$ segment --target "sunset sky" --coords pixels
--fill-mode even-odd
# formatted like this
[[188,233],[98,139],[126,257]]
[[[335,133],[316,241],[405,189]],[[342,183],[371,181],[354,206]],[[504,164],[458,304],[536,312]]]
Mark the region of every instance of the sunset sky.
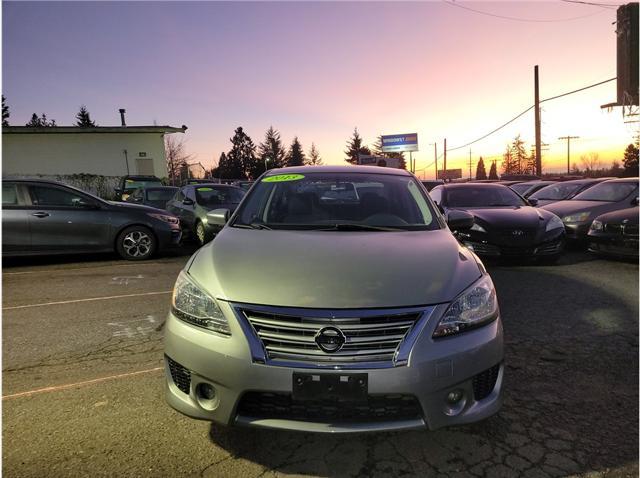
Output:
[[[441,154],[445,136],[451,149],[486,134],[533,104],[533,66],[540,65],[541,98],[547,98],[616,76],[615,8],[560,2],[459,2],[459,6],[444,2],[404,3],[247,3],[128,3],[53,3],[3,2],[2,90],[11,109],[10,124],[24,126],[33,112],[45,113],[60,125],[72,124],[80,105],[84,103],[99,126],[119,125],[118,108],[126,108],[128,125],[187,125],[187,149],[210,168],[229,147],[234,128],[242,125],[257,145],[270,125],[279,130],[286,145],[297,135],[307,152],[314,141],[326,164],[344,164],[345,143],[356,126],[368,145],[380,134],[417,132],[421,150],[415,154],[418,173],[433,161],[435,141]],[[542,159],[546,172],[566,170],[566,142],[556,139],[560,136],[581,136],[572,142],[572,162],[579,163],[580,155],[597,151],[606,166],[620,157],[639,125],[625,124],[620,110],[601,110],[600,105],[615,101],[615,81],[542,105],[542,138],[549,146]],[[479,155],[489,159],[501,155],[507,143],[520,133],[530,147],[534,139],[533,110],[503,130],[471,146],[473,173]],[[469,147],[449,152],[448,168],[459,167],[468,175]],[[434,177],[434,167],[428,166],[426,178]]]

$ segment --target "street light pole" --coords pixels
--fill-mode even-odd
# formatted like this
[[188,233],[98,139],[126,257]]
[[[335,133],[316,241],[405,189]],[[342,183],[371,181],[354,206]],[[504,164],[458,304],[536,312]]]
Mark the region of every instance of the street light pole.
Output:
[[435,142],[428,145],[434,145],[434,155],[435,173],[435,177],[433,177],[437,180],[438,179],[438,175],[437,158],[438,160],[437,151],[437,142]]

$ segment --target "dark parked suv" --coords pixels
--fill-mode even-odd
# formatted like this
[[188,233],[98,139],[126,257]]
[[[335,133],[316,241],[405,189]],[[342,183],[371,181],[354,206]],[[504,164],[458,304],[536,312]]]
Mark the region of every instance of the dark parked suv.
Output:
[[133,204],[108,202],[72,187],[51,181],[35,180],[2,180],[2,221],[3,233],[2,237],[3,255],[8,256],[116,251],[127,260],[146,260],[156,252],[178,243],[182,234],[178,218],[159,209]]

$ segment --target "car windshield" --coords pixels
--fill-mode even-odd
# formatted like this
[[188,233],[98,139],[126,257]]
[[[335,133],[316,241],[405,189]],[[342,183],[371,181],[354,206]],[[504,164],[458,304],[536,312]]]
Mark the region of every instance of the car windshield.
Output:
[[607,181],[598,184],[575,196],[572,200],[601,201],[616,202],[624,199],[629,196],[635,191],[637,195],[638,186],[638,182],[632,182]]
[[510,186],[510,188],[516,192],[521,195],[523,195],[531,188],[535,186],[534,184],[530,183],[520,183]]
[[541,188],[540,190],[531,195],[531,198],[542,200],[561,200],[567,198],[581,187],[581,184],[571,183],[558,183]]
[[213,207],[220,205],[235,204],[239,204],[243,197],[243,191],[233,187],[209,186],[196,187],[196,202],[202,206]]
[[134,190],[140,188],[147,188],[153,186],[162,186],[161,182],[157,180],[138,180],[127,179],[125,182],[125,190]]
[[507,187],[499,185],[489,186],[477,186],[470,185],[466,186],[449,188],[447,191],[446,207],[466,207],[470,208],[477,207],[521,206],[527,205],[517,194]]
[[279,175],[265,177],[255,186],[237,214],[232,226],[243,227],[288,229],[343,230],[423,230],[441,228],[422,187],[411,176],[370,173],[334,173],[314,172],[309,174]]
[[175,194],[176,188],[167,188],[165,189],[151,189],[147,190],[147,199],[150,201],[168,201],[172,199]]

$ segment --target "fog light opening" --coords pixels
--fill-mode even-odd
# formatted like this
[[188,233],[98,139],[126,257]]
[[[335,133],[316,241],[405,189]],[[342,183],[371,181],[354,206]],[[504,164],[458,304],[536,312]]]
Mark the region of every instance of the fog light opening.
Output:
[[212,385],[205,383],[200,383],[196,388],[196,393],[199,398],[205,400],[211,400],[215,399],[216,395],[215,389]]
[[463,391],[458,389],[459,390],[454,390],[448,393],[446,401],[451,405],[455,405],[462,400],[464,396],[464,392]]
[[464,390],[460,389],[455,389],[448,392],[444,398],[445,405],[444,410],[445,414],[449,416],[455,416],[459,414],[464,410],[467,400]]

